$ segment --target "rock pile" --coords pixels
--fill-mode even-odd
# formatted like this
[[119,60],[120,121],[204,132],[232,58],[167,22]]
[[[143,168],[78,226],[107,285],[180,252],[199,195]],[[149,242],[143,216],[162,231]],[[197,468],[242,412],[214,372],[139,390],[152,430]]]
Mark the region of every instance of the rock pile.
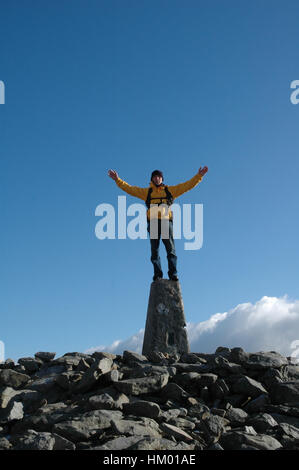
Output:
[[125,449],[148,450],[234,450],[245,449],[280,450],[284,449],[299,450],[299,365],[275,352],[246,353],[241,347],[231,349],[219,347],[214,354],[188,353],[168,355],[157,352],[148,353],[147,357],[125,350],[122,356],[103,352],[95,352],[90,355],[76,352],[67,354],[55,359],[55,353],[43,352],[36,353],[34,357],[20,358],[17,365],[10,359],[0,364],[0,449],[21,450],[25,449],[44,450],[121,450]]

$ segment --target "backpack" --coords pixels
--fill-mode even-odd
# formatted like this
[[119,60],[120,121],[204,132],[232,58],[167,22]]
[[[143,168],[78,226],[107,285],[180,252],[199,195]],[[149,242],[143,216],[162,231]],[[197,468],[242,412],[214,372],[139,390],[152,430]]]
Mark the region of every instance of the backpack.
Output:
[[163,204],[162,200],[164,199],[164,200],[166,199],[166,203],[169,206],[171,206],[173,202],[173,197],[169,190],[167,186],[164,186],[164,189],[166,193],[166,197],[151,197],[151,195],[153,188],[150,187],[148,191],[147,198],[145,202],[146,205],[149,210],[151,203],[151,201],[154,199],[160,199],[160,201],[157,205]]

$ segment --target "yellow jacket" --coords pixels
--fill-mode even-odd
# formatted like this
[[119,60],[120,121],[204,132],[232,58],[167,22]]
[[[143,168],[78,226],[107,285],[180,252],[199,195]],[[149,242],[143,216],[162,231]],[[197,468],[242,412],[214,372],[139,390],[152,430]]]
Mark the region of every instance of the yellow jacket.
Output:
[[[119,188],[131,195],[146,201],[148,193],[149,188],[152,188],[151,198],[162,198],[162,206],[158,206],[158,203],[160,203],[160,199],[152,199],[150,209],[148,209],[147,214],[147,219],[154,218],[167,218],[172,219],[172,212],[168,209],[165,188],[164,190],[165,184],[158,187],[151,181],[149,186],[147,188],[143,188],[136,186],[132,186],[127,183],[120,178],[117,178],[116,183]],[[195,187],[202,180],[202,176],[198,173],[189,180],[183,183],[178,184],[173,186],[167,186],[169,191],[173,197],[173,200]]]

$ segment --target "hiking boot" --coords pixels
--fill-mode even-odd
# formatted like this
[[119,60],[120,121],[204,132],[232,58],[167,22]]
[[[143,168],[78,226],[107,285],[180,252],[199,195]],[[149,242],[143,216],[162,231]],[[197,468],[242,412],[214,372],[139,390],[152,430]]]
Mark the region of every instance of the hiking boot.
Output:
[[176,281],[178,281],[179,280],[177,276],[178,275],[171,275],[173,276],[169,276],[169,280]]
[[162,276],[158,275],[154,275],[153,280],[154,281],[158,281],[162,279]]

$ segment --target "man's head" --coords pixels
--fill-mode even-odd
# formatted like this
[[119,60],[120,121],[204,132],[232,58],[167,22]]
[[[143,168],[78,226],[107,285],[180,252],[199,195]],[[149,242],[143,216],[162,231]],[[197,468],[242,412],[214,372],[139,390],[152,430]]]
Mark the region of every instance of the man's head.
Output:
[[158,186],[162,183],[163,179],[163,174],[160,170],[157,170],[153,171],[151,176],[151,180],[154,184]]

